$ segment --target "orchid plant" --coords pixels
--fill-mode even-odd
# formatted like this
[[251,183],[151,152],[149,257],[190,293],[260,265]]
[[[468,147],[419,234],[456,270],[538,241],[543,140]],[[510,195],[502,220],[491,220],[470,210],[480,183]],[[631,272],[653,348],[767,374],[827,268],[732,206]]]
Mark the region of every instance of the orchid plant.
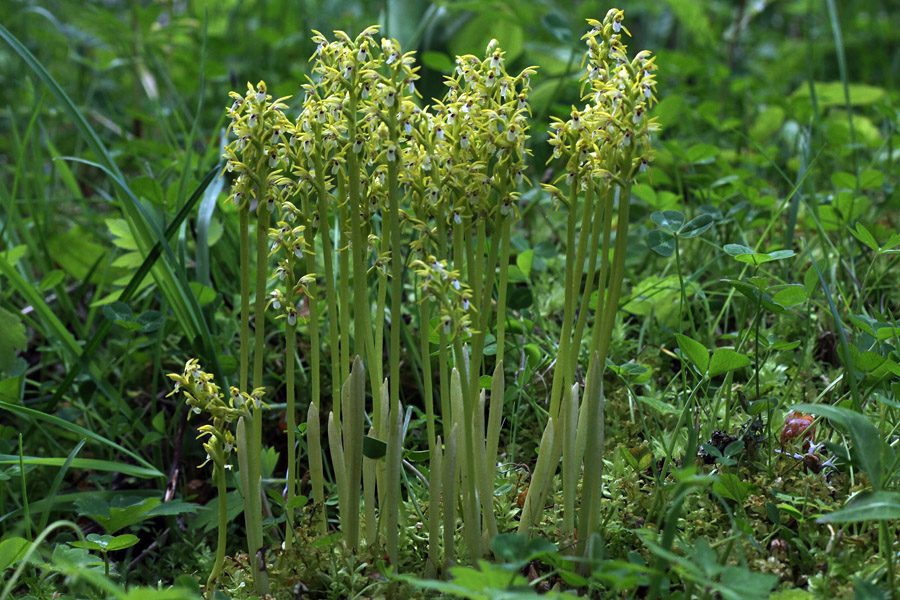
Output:
[[[173,378],[194,412],[207,413],[212,421],[202,426],[220,497],[219,554],[207,589],[211,590],[224,558],[225,472],[232,449],[236,447],[254,584],[261,595],[267,588],[262,516],[266,501],[260,480],[266,308],[284,325],[287,440],[284,548],[295,544],[298,474],[295,376],[298,336],[309,336],[307,364],[311,385],[305,433],[313,503],[324,513],[326,484],[320,419],[324,417],[343,540],[347,547],[384,547],[390,564],[399,569],[401,494],[405,424],[400,371],[407,347],[401,343],[405,317],[418,324],[418,347],[430,462],[427,519],[430,569],[456,561],[456,534],[460,526],[467,560],[479,559],[498,530],[494,501],[505,382],[503,364],[512,229],[527,178],[532,67],[510,75],[499,43],[491,41],[483,57],[459,56],[443,97],[424,107],[415,88],[419,75],[412,53],[403,53],[396,40],[377,39],[375,26],[353,38],[338,30],[332,40],[315,31],[316,50],[297,119],[287,117],[288,98],[272,99],[263,81],[232,97],[226,169],[234,178],[229,198],[240,214],[241,275],[239,384],[227,400],[194,358]],[[565,300],[556,371],[549,398],[549,418],[518,529],[527,533],[539,519],[561,457],[564,495],[563,531],[574,539],[576,509],[582,541],[598,529],[603,437],[602,376],[623,281],[631,182],[653,161],[649,143],[656,124],[646,115],[654,99],[656,63],[646,50],[629,59],[623,40],[622,11],[613,9],[586,34],[584,107],[552,125],[553,159],[565,163],[564,173],[545,190],[568,211]],[[589,368],[583,403],[575,374],[582,349],[587,349]],[[581,274],[595,272],[600,257],[598,298],[587,335],[594,279]],[[256,210],[255,284],[251,286],[251,212]],[[363,452],[365,435],[384,442],[384,453]],[[497,359],[489,362],[484,350],[491,332],[497,341]],[[331,397],[323,399],[323,370],[330,365]],[[254,341],[250,340],[251,291],[254,296]],[[324,535],[328,522],[320,516],[312,527]],[[481,389],[484,375],[490,375],[490,390]]]

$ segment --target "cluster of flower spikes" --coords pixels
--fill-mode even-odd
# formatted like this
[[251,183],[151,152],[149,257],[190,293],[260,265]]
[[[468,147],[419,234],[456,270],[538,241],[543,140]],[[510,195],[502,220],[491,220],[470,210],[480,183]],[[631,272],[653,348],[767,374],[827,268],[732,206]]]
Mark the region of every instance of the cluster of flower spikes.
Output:
[[293,327],[297,325],[298,312],[296,300],[303,296],[312,297],[307,285],[315,280],[315,274],[307,274],[295,281],[293,270],[294,261],[304,258],[305,253],[311,253],[305,234],[306,226],[302,224],[292,228],[291,224],[296,218],[296,208],[288,199],[279,203],[282,217],[288,220],[278,222],[276,227],[269,229],[269,237],[272,241],[270,252],[270,256],[281,253],[281,257],[272,276],[291,288],[287,295],[280,289],[275,289],[270,292],[267,306],[281,312],[276,318],[284,318],[289,326]]
[[251,415],[251,411],[265,405],[261,402],[264,391],[261,387],[248,394],[232,387],[228,402],[215,383],[212,375],[203,371],[197,359],[189,359],[186,363],[182,374],[171,373],[167,376],[175,382],[174,390],[167,396],[173,396],[181,391],[192,414],[208,413],[213,422],[198,426],[199,438],[208,437],[203,446],[207,453],[207,459],[203,464],[212,460],[217,467],[231,468],[228,460],[234,448],[235,438],[230,426],[241,417]]
[[[652,159],[650,144],[652,132],[658,129],[658,124],[646,115],[655,100],[656,65],[649,51],[640,51],[629,61],[626,47],[622,42],[622,32],[631,35],[622,24],[624,11],[612,8],[602,22],[590,19],[591,30],[584,35],[588,48],[585,58],[587,72],[583,79],[582,92],[587,103],[581,111],[573,108],[569,121],[555,120],[551,125],[550,144],[554,147],[553,158],[567,159],[566,171],[560,178],[570,185],[578,178],[583,188],[596,178],[615,181],[622,186],[647,168]],[[560,194],[557,188],[547,185],[547,189],[558,198]]]
[[223,156],[226,160],[226,171],[238,173],[233,183],[229,199],[239,207],[243,207],[264,189],[266,206],[270,213],[274,212],[278,197],[282,189],[273,185],[278,178],[278,168],[284,157],[283,143],[286,129],[291,125],[282,111],[288,107],[283,102],[286,98],[271,100],[264,81],[260,81],[256,86],[248,83],[248,92],[243,96],[235,92],[230,93],[233,103],[226,113],[230,117],[229,130],[237,137],[225,147]]
[[496,217],[513,218],[517,215],[517,186],[524,181],[525,159],[527,155],[530,79],[535,71],[529,67],[516,76],[510,76],[505,69],[504,53],[495,40],[491,40],[483,60],[471,55],[457,57],[456,71],[446,79],[447,94],[429,110],[422,110],[412,137],[412,159],[406,166],[406,185],[412,192],[412,207],[419,236],[412,244],[411,262],[420,278],[424,297],[438,303],[444,331],[450,333],[471,333],[470,326],[476,307],[470,302],[472,290],[460,282],[460,269],[448,270],[447,261],[434,258],[442,255],[437,224],[475,228],[496,221]]

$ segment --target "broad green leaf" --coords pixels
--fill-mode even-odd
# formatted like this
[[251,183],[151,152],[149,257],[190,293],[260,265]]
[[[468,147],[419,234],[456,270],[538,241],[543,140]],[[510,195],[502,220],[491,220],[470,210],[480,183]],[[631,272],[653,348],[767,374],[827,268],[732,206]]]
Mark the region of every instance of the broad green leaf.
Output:
[[729,348],[718,348],[713,354],[709,362],[709,376],[710,378],[720,374],[749,366],[751,362],[748,356]]
[[719,147],[709,144],[702,143],[689,147],[685,153],[685,157],[688,162],[692,164],[702,164],[711,163],[719,153]]
[[667,231],[660,229],[654,229],[649,232],[647,236],[647,243],[649,248],[656,253],[664,257],[669,257],[673,255],[675,250],[675,239],[673,235]]
[[871,190],[879,188],[883,186],[886,177],[882,171],[871,169],[867,169],[860,174],[860,188],[863,190]]
[[[831,82],[813,82],[819,108],[842,106],[846,105],[843,84],[840,80]],[[887,94],[883,88],[865,84],[848,84],[851,106],[859,106],[873,104],[881,100]],[[808,83],[801,83],[790,98],[808,98],[810,94]]]
[[807,295],[806,290],[803,285],[797,284],[788,284],[786,285],[773,286],[769,291],[773,294],[773,300],[782,306],[789,307],[801,304],[807,300]]
[[[488,10],[467,21],[462,29],[457,32],[450,41],[449,48],[453,55],[472,54],[476,56],[483,56],[485,49],[492,38],[500,37],[501,47],[505,52],[505,60],[508,64],[513,62],[523,50],[525,37],[523,29],[515,22],[511,16],[495,10]],[[503,36],[496,36],[499,30],[503,31]]]
[[856,190],[857,180],[855,175],[843,171],[839,171],[832,174],[830,179],[835,188],[847,190]]
[[25,333],[25,328],[18,316],[0,307],[0,374],[9,370],[16,358],[16,352],[25,349],[27,344]]
[[770,106],[759,113],[749,131],[751,137],[758,142],[765,142],[778,131],[785,119],[786,114],[784,109],[778,106]]
[[376,460],[386,456],[387,443],[379,439],[366,435],[363,440],[363,455],[368,458]]
[[653,212],[650,217],[653,222],[659,227],[665,231],[672,233],[677,233],[685,223],[685,218],[684,214],[676,210],[661,211]]
[[523,274],[526,279],[530,278],[530,274],[534,256],[534,250],[530,249],[518,254],[516,258],[516,264]]
[[882,342],[896,338],[900,338],[900,327],[879,327],[876,332],[877,339]]
[[817,523],[843,523],[882,520],[892,520],[900,518],[900,493],[881,490],[858,495],[844,507],[838,510],[822,516],[817,519]]
[[665,95],[657,105],[652,108],[651,116],[657,118],[658,122],[665,130],[678,124],[684,117],[685,111],[689,109],[683,96],[675,94],[670,95]]
[[3,540],[0,544],[0,574],[8,568],[23,558],[30,543],[23,538],[14,536]]
[[876,491],[881,489],[883,473],[882,460],[883,442],[878,431],[868,418],[857,412],[846,408],[822,404],[799,404],[794,406],[794,410],[825,417],[848,430],[861,465],[868,475]]
[[684,355],[689,359],[698,370],[702,377],[706,375],[710,363],[709,352],[705,346],[689,337],[679,333],[676,336],[679,347]]
[[705,213],[694,218],[684,225],[678,233],[679,237],[688,239],[699,236],[711,228],[714,222],[712,215]]
[[448,55],[442,52],[429,50],[424,52],[420,56],[420,60],[423,65],[428,68],[442,74],[449,73],[453,68],[453,63]]

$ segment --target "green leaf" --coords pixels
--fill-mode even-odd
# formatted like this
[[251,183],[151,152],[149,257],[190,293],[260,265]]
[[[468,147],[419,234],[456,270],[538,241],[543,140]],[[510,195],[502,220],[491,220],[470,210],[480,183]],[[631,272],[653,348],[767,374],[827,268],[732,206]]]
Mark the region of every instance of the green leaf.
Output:
[[669,210],[665,211],[657,211],[652,213],[650,217],[655,224],[662,229],[671,233],[677,233],[685,223],[685,218],[684,214],[676,210]]
[[428,68],[442,74],[448,74],[454,67],[453,63],[448,55],[442,52],[429,50],[424,52],[420,56],[420,60],[423,65]]
[[[139,463],[141,467],[108,461],[92,459],[77,459],[71,464],[79,468],[91,468],[84,465],[91,464],[103,470],[120,469],[122,473],[125,473],[140,477],[166,477],[158,470],[154,466],[139,455],[124,447],[90,430],[55,416],[22,406],[15,405],[0,401],[0,408],[20,415],[24,417],[47,422],[104,445],[109,446],[127,455]],[[34,464],[61,465],[66,461],[62,458],[38,458],[28,457]],[[0,455],[1,459],[8,455]]]
[[840,171],[832,174],[830,179],[834,187],[838,189],[851,190],[856,190],[857,180],[856,176],[846,172]]
[[850,228],[848,231],[862,243],[872,250],[877,252],[879,250],[879,246],[873,235],[869,231],[861,222],[857,222],[856,229]]
[[681,411],[670,404],[651,396],[637,396],[637,398],[641,403],[651,407],[663,414],[673,414],[678,413]]
[[704,233],[713,226],[714,222],[712,215],[705,213],[696,217],[683,226],[678,233],[679,237],[686,239],[694,238]]
[[55,269],[46,274],[42,279],[38,287],[42,291],[46,291],[54,287],[63,281],[65,277],[65,273],[59,269]]
[[860,174],[860,188],[863,190],[871,190],[883,187],[885,176],[882,171],[871,169],[867,169]]
[[95,265],[102,262],[107,254],[106,248],[95,241],[94,235],[79,226],[75,226],[65,231],[52,235],[46,240],[47,248],[53,259],[68,275],[77,280],[83,281],[88,279],[93,283],[100,283],[102,278],[102,269],[95,269]]
[[723,473],[718,476],[718,480],[713,485],[713,491],[724,497],[739,503],[743,503],[755,486],[751,482],[743,480],[733,473]]
[[[813,86],[815,90],[817,103],[820,109],[841,106],[845,106],[845,100],[843,82],[839,81],[831,82],[814,82]],[[887,94],[883,88],[865,84],[849,84],[850,106],[859,106],[873,104],[881,100]],[[802,83],[789,98],[807,98],[811,95],[808,83]]]
[[14,536],[0,541],[0,574],[8,568],[23,558],[26,553],[30,543],[23,538]]
[[713,354],[709,362],[709,377],[711,378],[717,375],[749,366],[751,362],[748,356],[729,348],[718,348]]
[[[522,27],[513,21],[510,16],[495,10],[487,10],[467,22],[459,32],[450,40],[449,49],[453,55],[472,54],[476,56],[483,56],[488,43],[495,37],[500,37],[501,47],[505,54],[505,60],[507,64],[512,63],[523,51],[525,36]],[[503,31],[503,36],[497,36],[497,31]]]
[[818,518],[817,523],[844,523],[883,520],[891,520],[900,518],[900,492],[881,491],[862,493],[852,499],[845,507]]
[[881,342],[900,337],[900,327],[879,327],[876,332],[877,339]]
[[709,144],[702,143],[689,147],[685,153],[685,157],[690,164],[703,164],[713,162],[714,158],[719,154],[719,147]]
[[822,404],[797,404],[792,410],[823,416],[847,429],[853,442],[856,453],[862,467],[868,474],[873,486],[877,492],[882,487],[883,468],[882,464],[883,442],[878,431],[868,418],[858,412],[846,408]]
[[799,284],[789,284],[785,285],[773,286],[769,291],[774,293],[773,300],[782,306],[789,307],[801,304],[806,301],[808,297],[805,287]]
[[765,142],[778,131],[785,119],[786,114],[784,109],[778,106],[770,106],[759,113],[749,131],[751,138],[758,142]]
[[519,254],[516,258],[516,264],[521,271],[525,278],[529,278],[532,266],[534,255],[534,250],[530,249]]
[[647,234],[647,243],[650,249],[656,253],[664,257],[671,257],[675,250],[675,239],[673,235],[667,231],[659,229],[654,229]]
[[24,326],[18,316],[0,307],[0,374],[9,370],[16,358],[16,352],[25,349],[27,344]]
[[368,458],[376,460],[385,457],[387,446],[385,441],[366,435],[363,440],[363,455]]
[[676,336],[679,347],[684,355],[689,359],[698,370],[701,375],[705,377],[710,363],[709,352],[705,346],[689,337],[679,333]]

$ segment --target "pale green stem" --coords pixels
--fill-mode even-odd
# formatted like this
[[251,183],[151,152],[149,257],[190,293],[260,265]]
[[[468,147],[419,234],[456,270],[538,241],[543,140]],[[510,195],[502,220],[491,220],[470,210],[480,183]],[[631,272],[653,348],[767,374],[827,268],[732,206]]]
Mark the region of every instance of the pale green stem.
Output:
[[439,563],[440,529],[440,521],[441,513],[440,506],[443,456],[441,446],[442,442],[439,435],[431,453],[429,487],[428,530],[429,534],[428,557],[432,567],[436,570]]
[[457,441],[459,426],[453,423],[448,437],[444,454],[442,482],[443,510],[444,567],[445,574],[455,559],[455,539],[457,515],[456,511],[457,497]]
[[250,286],[249,243],[249,199],[239,208],[240,222],[240,270],[241,292],[240,335],[240,356],[239,387],[240,391],[249,392],[249,371],[250,339],[249,326],[250,304],[249,296]]
[[322,459],[321,432],[319,410],[316,404],[311,402],[307,414],[307,427],[306,432],[312,493],[318,511],[314,524],[317,531],[321,534],[327,533],[327,519],[325,513],[324,480],[324,471]]
[[224,565],[227,540],[227,527],[228,523],[227,504],[227,490],[224,464],[217,460],[214,469],[214,477],[216,484],[218,496],[218,536],[215,562],[212,570],[208,578],[205,591],[208,597],[212,597],[212,593],[215,588],[214,583],[221,573]]
[[347,234],[348,211],[346,199],[346,186],[343,173],[339,171],[338,178],[338,213],[336,220],[339,232],[338,255],[338,278],[339,292],[338,296],[339,308],[340,340],[340,382],[346,381],[350,373],[350,289],[349,285],[350,271],[350,254],[352,243]]
[[[293,526],[294,520],[294,509],[291,504],[296,494],[296,417],[295,394],[295,360],[296,338],[296,324],[287,323],[285,336],[286,342],[285,357],[286,401],[287,447],[286,506],[286,527],[285,546],[287,550],[291,549],[295,534]],[[288,249],[288,273],[285,300],[288,307],[295,307],[294,290],[294,256],[292,251]]]
[[[325,185],[325,174],[323,162],[321,156],[317,151],[313,155],[316,174],[315,180],[319,218],[319,230],[322,241],[326,288],[326,297],[330,322],[329,329],[331,349],[330,348],[332,371],[332,377],[339,377],[341,371],[339,363],[339,330],[338,326],[339,312],[336,295],[332,256],[333,249],[330,235],[328,201],[327,193]],[[341,382],[332,382],[332,404],[336,419],[340,419],[340,392]],[[322,139],[321,125],[317,124],[315,128],[315,148],[322,148]]]
[[576,215],[577,199],[580,178],[576,174],[570,186],[569,197],[566,251],[564,305],[563,323],[561,329],[557,362],[554,370],[549,411],[550,418],[558,418],[563,385],[569,370],[568,360],[570,351],[572,326],[574,313],[575,297],[579,290],[575,290],[574,277],[576,252],[577,252],[575,239],[576,235],[577,221]]

